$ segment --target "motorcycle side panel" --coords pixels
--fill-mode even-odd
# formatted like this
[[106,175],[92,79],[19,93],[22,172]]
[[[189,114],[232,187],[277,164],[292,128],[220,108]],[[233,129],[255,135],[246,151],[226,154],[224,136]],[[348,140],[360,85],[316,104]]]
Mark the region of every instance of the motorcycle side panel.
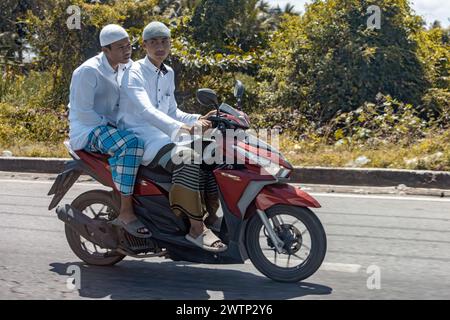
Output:
[[[108,161],[109,156],[102,154],[88,153],[84,151],[76,151],[76,153],[80,158],[83,162],[85,166],[85,171],[94,178],[101,183],[106,186],[113,188],[114,191],[118,192],[118,191],[112,179],[110,168]],[[151,196],[162,195],[164,190],[161,186],[159,187],[155,183],[148,179],[144,177],[138,176],[135,187],[134,195],[141,196]]]
[[297,206],[303,207],[320,208],[321,206],[318,201],[305,192],[297,188],[287,184],[274,184],[272,185],[268,185],[263,188],[256,198],[255,204],[257,208],[263,211],[277,204],[281,204]]
[[243,170],[227,170],[219,169],[214,171],[214,173],[218,186],[223,197],[225,202],[229,205],[229,209],[232,214],[239,218],[243,217],[240,209],[238,205],[240,199],[251,181],[267,181],[276,180],[271,176],[262,176],[257,172],[253,172],[247,169]]
[[158,233],[158,232],[175,235],[183,235],[187,233],[188,229],[183,219],[176,216],[173,212],[171,208],[167,197],[162,195],[158,196],[137,196],[136,199],[139,204],[134,206],[135,213],[139,216],[144,224],[154,233]]
[[149,180],[144,178],[142,179],[138,177],[135,185],[134,194],[136,196],[144,197],[145,196],[160,196],[164,195],[163,191],[161,190],[164,190],[162,186],[158,187],[155,183]]
[[79,156],[85,167],[85,171],[95,179],[102,184],[109,187],[113,188],[114,191],[118,192],[118,191],[112,179],[110,168],[108,161],[109,156],[102,154],[97,154],[89,153],[85,151],[80,150],[75,152]]

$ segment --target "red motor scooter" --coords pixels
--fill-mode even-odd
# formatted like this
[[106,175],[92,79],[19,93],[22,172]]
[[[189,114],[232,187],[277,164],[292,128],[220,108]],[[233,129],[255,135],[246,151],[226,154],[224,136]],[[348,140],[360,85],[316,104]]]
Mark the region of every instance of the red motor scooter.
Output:
[[279,152],[263,141],[247,133],[249,126],[249,120],[246,114],[239,109],[244,90],[243,85],[238,81],[235,88],[235,96],[238,101],[237,109],[223,103],[219,105],[216,94],[210,89],[199,89],[196,96],[201,104],[218,108],[216,116],[210,117],[214,130],[221,133],[225,140],[230,131],[240,130],[241,135],[233,138],[231,143],[223,143],[222,155],[224,159],[233,159],[233,163],[206,164],[213,172],[217,183],[223,215],[221,229],[217,234],[228,247],[225,252],[214,253],[203,250],[184,238],[190,227],[188,217],[177,217],[169,207],[168,192],[171,185],[171,175],[162,168],[140,167],[133,196],[135,213],[151,232],[153,237],[145,239],[135,237],[108,223],[119,215],[120,195],[112,180],[106,155],[69,150],[73,160],[67,163],[63,172],[58,175],[48,194],[54,195],[48,210],[55,208],[67,192],[82,174],[86,174],[113,190],[90,190],[80,195],[70,204],[58,207],[56,211],[59,219],[65,223],[65,234],[70,247],[79,258],[88,264],[104,266],[116,264],[126,256],[145,258],[160,256],[171,259],[210,264],[243,264],[248,258],[261,273],[274,280],[284,282],[295,282],[308,278],[322,265],[326,252],[326,236],[321,222],[309,208],[319,208],[320,204],[305,192],[288,184],[290,174],[293,168]]

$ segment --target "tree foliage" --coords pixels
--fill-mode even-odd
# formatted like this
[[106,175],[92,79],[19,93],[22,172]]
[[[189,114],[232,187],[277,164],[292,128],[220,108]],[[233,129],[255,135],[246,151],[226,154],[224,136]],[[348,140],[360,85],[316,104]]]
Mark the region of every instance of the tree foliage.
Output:
[[[247,88],[245,109],[254,113],[255,124],[259,126],[280,126],[299,133],[326,128],[338,117],[377,103],[376,97],[380,93],[401,104],[414,108],[414,115],[428,121],[439,121],[442,127],[449,118],[450,31],[435,23],[427,30],[421,18],[414,14],[407,0],[313,0],[301,15],[290,6],[271,8],[266,1],[250,0],[110,0],[99,1],[78,0],[5,0],[0,3],[1,12],[9,18],[0,21],[0,63],[3,73],[0,83],[0,102],[9,97],[16,81],[14,77],[34,70],[46,77],[45,85],[34,104],[57,110],[67,104],[71,74],[77,66],[100,51],[98,36],[102,27],[109,23],[119,23],[127,29],[134,43],[133,60],[140,59],[145,54],[140,45],[142,28],[152,20],[164,21],[171,28],[173,36],[172,54],[167,62],[176,70],[177,97],[185,111],[204,112],[195,100],[195,91],[201,87],[209,87],[217,91],[222,100],[232,101],[232,87],[235,79],[242,79]],[[381,8],[381,29],[369,29],[367,8],[374,3]],[[71,4],[81,8],[81,29],[69,29],[66,24],[70,14],[66,10]],[[21,69],[11,69],[11,63],[23,64],[23,48],[28,44],[36,55],[35,61]]]
[[[422,97],[432,84],[427,68],[427,63],[418,53],[420,45],[417,40],[418,35],[423,33],[422,20],[413,14],[407,0],[394,0],[376,1],[382,10],[381,17],[381,29],[367,29],[367,9],[372,2],[361,0],[317,0],[308,6],[304,15],[299,17],[294,16],[286,17],[278,30],[273,35],[271,45],[271,55],[263,60],[262,83],[267,93],[266,100],[281,107],[293,108],[322,121],[330,120],[338,111],[352,111],[366,102],[373,102],[378,92],[389,95],[393,98],[419,106]],[[441,73],[449,69],[447,64],[440,69]],[[426,46],[432,51],[437,49]]]

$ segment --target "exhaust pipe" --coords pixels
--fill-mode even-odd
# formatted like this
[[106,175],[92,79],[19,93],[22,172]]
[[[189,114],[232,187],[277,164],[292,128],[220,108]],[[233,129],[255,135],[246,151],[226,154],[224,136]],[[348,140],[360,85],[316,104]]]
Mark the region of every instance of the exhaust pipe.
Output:
[[112,227],[108,225],[106,221],[95,220],[88,217],[78,210],[67,204],[63,207],[58,207],[56,211],[58,218],[66,224],[82,237],[91,242],[105,249],[117,249],[118,245],[118,239]]

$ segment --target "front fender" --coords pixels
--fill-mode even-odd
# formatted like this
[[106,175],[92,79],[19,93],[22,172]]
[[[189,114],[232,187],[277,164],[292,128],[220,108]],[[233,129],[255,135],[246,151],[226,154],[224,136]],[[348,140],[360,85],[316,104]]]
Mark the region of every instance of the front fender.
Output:
[[271,185],[266,185],[260,192],[257,196],[255,200],[256,208],[264,211],[269,208],[275,205],[280,204],[297,206],[301,207],[320,208],[321,206],[318,201],[311,196],[307,193],[303,191],[299,188],[291,185],[285,184],[273,184]]

